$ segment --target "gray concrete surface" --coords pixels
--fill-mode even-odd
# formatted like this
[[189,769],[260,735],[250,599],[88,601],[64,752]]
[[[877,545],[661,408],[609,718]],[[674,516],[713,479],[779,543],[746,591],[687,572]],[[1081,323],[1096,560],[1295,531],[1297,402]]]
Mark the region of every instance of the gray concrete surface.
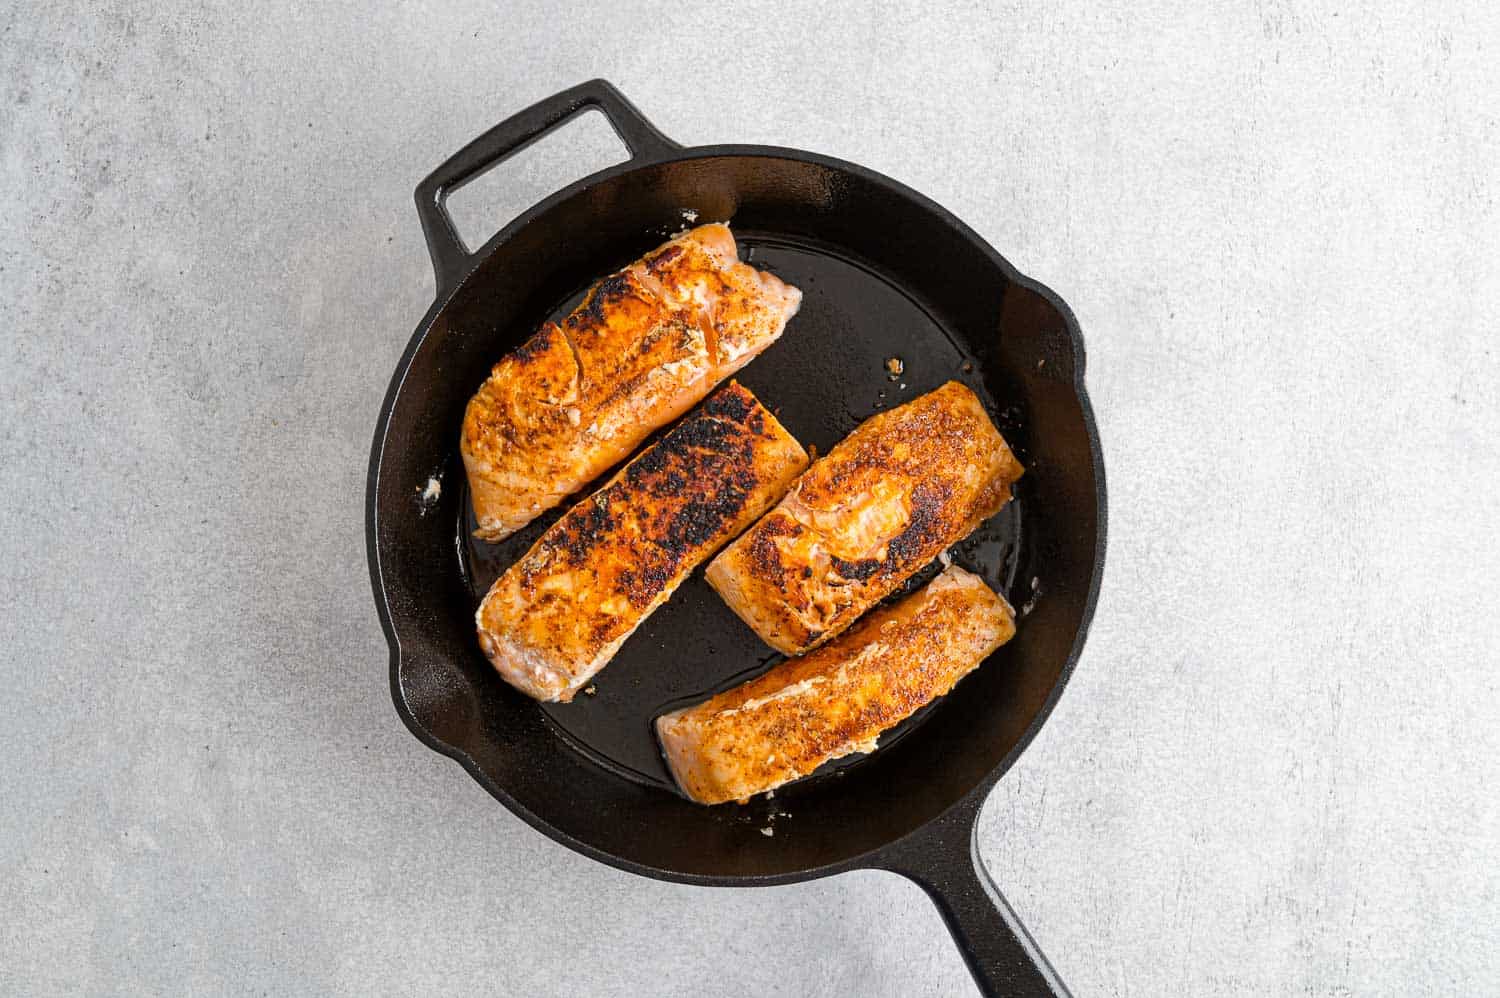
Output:
[[[1054,2],[718,6],[400,4],[130,3],[10,5],[0,16],[0,623],[0,994],[968,995],[973,988],[935,913],[915,887],[880,873],[757,892],[699,890],[636,879],[567,852],[526,827],[403,729],[387,697],[385,649],[368,594],[361,521],[367,441],[388,374],[433,291],[409,190],[439,159],[505,114],[582,78],[609,76],[678,140],[787,143],[861,161],[930,193],[1072,303],[1089,338],[1089,374],[1111,466],[1111,563],[1088,654],[1051,722],[986,808],[981,852],[1048,954],[1078,995],[1500,994],[1499,590],[1500,376],[1495,317],[1500,311],[1500,18],[1482,4]],[[502,173],[466,214],[482,231],[567,179],[583,145],[564,144]]]

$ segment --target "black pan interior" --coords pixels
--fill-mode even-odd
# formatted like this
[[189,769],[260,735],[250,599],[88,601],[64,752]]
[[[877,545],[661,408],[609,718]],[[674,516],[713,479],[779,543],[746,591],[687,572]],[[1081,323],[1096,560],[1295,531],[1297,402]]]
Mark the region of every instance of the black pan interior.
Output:
[[[1020,745],[1059,681],[1086,611],[1097,536],[1095,462],[1075,381],[1075,356],[1065,317],[1047,296],[1015,279],[994,255],[942,211],[877,177],[832,163],[740,151],[626,170],[552,202],[507,234],[434,317],[395,396],[380,465],[376,504],[380,570],[401,654],[397,691],[415,723],[470,764],[482,781],[547,832],[621,865],[677,878],[785,878],[847,862],[915,828],[988,779]],[[800,440],[824,452],[865,417],[956,378],[976,389],[1028,469],[1015,502],[952,553],[1024,611],[1017,637],[943,701],[882,740],[883,749],[744,806],[699,807],[673,794],[650,732],[651,717],[754,674],[779,660],[709,590],[698,572],[643,626],[575,704],[540,707],[502,684],[473,644],[473,609],[488,586],[560,512],[549,515],[499,546],[475,542],[456,444],[463,406],[498,356],[517,345],[546,317],[568,311],[592,281],[659,242],[692,217],[731,221],[745,258],[804,289],[804,306],[782,339],[739,375]],[[444,485],[436,501],[422,497],[432,477]],[[905,369],[891,381],[885,363],[892,357]]]

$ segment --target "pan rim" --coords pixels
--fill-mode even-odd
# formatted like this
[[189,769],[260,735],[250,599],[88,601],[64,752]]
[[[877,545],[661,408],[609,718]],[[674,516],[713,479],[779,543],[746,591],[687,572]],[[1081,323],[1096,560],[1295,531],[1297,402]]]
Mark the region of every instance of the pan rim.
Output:
[[[615,164],[566,185],[513,218],[469,256],[463,275],[434,291],[434,301],[415,328],[398,361],[380,406],[367,473],[365,531],[367,559],[377,613],[389,647],[388,679],[397,714],[416,738],[435,752],[454,760],[488,793],[527,824],[563,846],[617,869],[658,880],[699,886],[744,887],[793,884],[856,869],[884,868],[880,855],[893,850],[960,808],[979,810],[993,787],[1025,752],[1055,708],[1082,655],[1102,587],[1107,537],[1107,495],[1102,447],[1097,422],[1085,384],[1086,359],[1081,329],[1069,305],[1047,285],[1021,272],[972,228],[933,199],[879,172],[842,159],[787,147],[746,144],[719,144],[666,151]],[[821,865],[771,874],[702,874],[645,864],[598,847],[559,828],[529,808],[486,774],[467,751],[430,733],[407,704],[401,683],[402,641],[387,597],[381,564],[378,497],[381,467],[389,439],[390,423],[412,363],[440,315],[499,247],[556,205],[593,186],[638,171],[654,169],[668,163],[729,157],[791,160],[849,174],[928,211],[977,248],[1012,283],[1039,296],[1055,311],[1068,338],[1072,356],[1072,390],[1077,398],[1088,443],[1094,481],[1096,529],[1092,568],[1073,641],[1054,685],[1010,751],[957,800],[905,834],[859,854]]]

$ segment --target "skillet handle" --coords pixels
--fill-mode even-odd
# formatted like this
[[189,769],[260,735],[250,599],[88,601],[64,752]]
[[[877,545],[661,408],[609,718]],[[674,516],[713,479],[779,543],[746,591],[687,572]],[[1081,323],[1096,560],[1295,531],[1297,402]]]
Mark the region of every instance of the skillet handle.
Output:
[[466,145],[420,182],[415,191],[416,207],[432,260],[439,293],[457,283],[473,263],[473,256],[458,232],[444,202],[450,194],[523,149],[588,107],[599,107],[631,154],[631,161],[660,157],[682,147],[659,132],[614,86],[602,79],[594,79],[553,95],[504,120]]
[[979,793],[900,842],[877,865],[907,877],[923,888],[938,907],[982,994],[990,998],[998,996],[1071,996],[1067,989],[991,879],[977,851],[977,817],[985,794]]

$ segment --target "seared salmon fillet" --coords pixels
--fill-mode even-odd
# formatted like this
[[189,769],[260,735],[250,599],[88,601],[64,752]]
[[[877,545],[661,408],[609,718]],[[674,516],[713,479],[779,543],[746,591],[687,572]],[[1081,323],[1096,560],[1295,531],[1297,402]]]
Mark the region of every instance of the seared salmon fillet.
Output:
[[725,224],[709,224],[684,232],[621,271],[602,279],[565,320],[546,324],[522,346],[499,361],[466,408],[460,443],[480,539],[499,541],[565,499],[625,457],[654,430],[677,418],[779,337],[801,302],[801,291],[738,260],[735,241]]
[[574,506],[494,583],[476,613],[479,645],[505,681],[538,700],[567,701],[606,664],[630,634],[665,601],[694,568],[778,500],[809,461],[804,449],[747,389],[732,381],[628,464],[596,493]]
[[786,654],[798,654],[834,637],[950,545],[966,536],[1011,499],[1011,486],[1024,472],[972,390],[956,382],[949,383],[904,405],[869,418],[807,470],[780,504],[712,561],[706,579],[736,613],[772,647]]
[[835,640],[802,657],[786,660],[761,676],[701,704],[661,716],[654,723],[673,777],[689,799],[705,804],[740,801],[806,775],[825,762],[853,753],[874,751],[878,736],[949,690],[1016,632],[1011,607],[977,576],[952,565],[925,587],[897,604],[877,610]]

